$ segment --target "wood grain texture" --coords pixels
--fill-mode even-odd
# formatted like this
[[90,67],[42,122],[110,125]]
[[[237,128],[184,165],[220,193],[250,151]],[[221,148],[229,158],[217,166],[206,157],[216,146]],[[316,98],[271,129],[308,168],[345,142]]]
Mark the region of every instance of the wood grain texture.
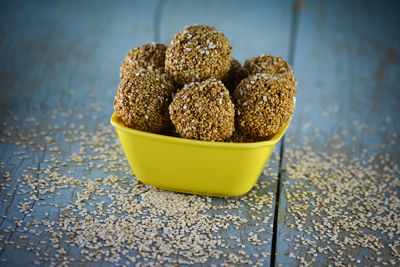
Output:
[[[0,266],[16,266],[49,265],[43,258],[57,255],[75,259],[69,265],[100,266],[115,266],[103,257],[97,261],[85,260],[83,249],[69,243],[77,239],[71,233],[60,228],[67,212],[63,209],[71,203],[76,203],[87,183],[97,182],[103,187],[110,174],[104,171],[104,154],[97,149],[104,148],[121,157],[118,145],[114,142],[115,134],[106,126],[112,111],[112,101],[119,79],[119,65],[128,50],[159,39],[166,44],[183,26],[196,23],[212,25],[226,34],[234,48],[232,55],[241,61],[263,53],[279,55],[288,60],[292,54],[295,73],[299,83],[295,116],[285,142],[286,165],[294,151],[322,153],[336,157],[340,152],[353,159],[375,153],[378,162],[372,166],[379,175],[385,176],[385,158],[399,163],[399,137],[400,124],[397,115],[400,110],[398,79],[400,72],[398,2],[354,2],[340,1],[334,3],[307,1],[297,3],[298,23],[292,24],[292,2],[238,1],[175,1],[119,1],[115,3],[103,1],[86,1],[82,3],[67,1],[22,1],[14,3],[0,2],[0,153]],[[202,265],[221,265],[225,260],[232,264],[240,257],[251,265],[258,264],[268,266],[271,259],[273,222],[279,165],[279,143],[273,156],[255,188],[247,196],[228,199],[211,198],[212,207],[203,214],[212,219],[233,217],[246,222],[239,225],[232,223],[217,234],[224,244],[222,257],[210,259]],[[380,256],[364,248],[345,246],[347,253],[338,260],[312,249],[315,244],[322,247],[323,243],[306,243],[305,239],[312,240],[310,232],[313,227],[309,220],[300,230],[289,227],[294,223],[293,204],[287,199],[305,189],[302,178],[294,179],[284,169],[281,175],[276,238],[276,254],[274,258],[276,265],[291,266],[316,258],[315,265],[339,264],[378,265],[382,262],[400,264],[387,246],[398,240],[398,236],[391,237],[384,233],[364,231],[366,236],[376,235],[385,246]],[[133,179],[124,160],[112,174],[123,180],[115,183],[125,185]],[[377,200],[393,205],[397,204],[399,172],[390,184],[394,191]],[[42,186],[50,174],[44,172],[54,161],[69,163],[64,166],[59,162],[57,172],[61,174],[47,187]],[[153,263],[157,261],[136,249],[123,252],[138,263]],[[133,181],[138,202],[151,189]],[[82,184],[63,188],[57,179],[73,178]],[[54,245],[49,228],[63,233],[58,246]],[[110,203],[110,197],[101,195],[90,195],[94,204],[103,201]],[[181,250],[172,261],[176,263],[188,261]],[[37,224],[34,220],[47,220],[52,227]],[[56,189],[51,194],[41,191],[54,185]],[[80,159],[82,146],[87,150],[86,158]],[[86,201],[84,206],[90,211],[97,210]],[[251,240],[251,233],[256,233],[260,243]],[[118,263],[133,264],[124,256]],[[171,218],[160,216],[161,222],[168,223]],[[78,223],[85,222],[80,214]],[[306,214],[306,218],[313,218],[314,214]],[[315,198],[306,196],[311,203]],[[261,209],[254,209],[258,202]],[[285,166],[289,171],[294,166]]]
[[[1,170],[1,176],[9,172],[12,179],[9,183],[1,181],[6,187],[0,192],[2,200],[0,210],[3,216],[0,220],[3,239],[15,243],[10,245],[1,242],[1,258],[8,262],[1,262],[1,266],[30,266],[45,252],[56,253],[49,241],[50,237],[43,226],[35,227],[31,224],[35,220],[47,219],[56,222],[60,214],[60,209],[76,199],[76,189],[57,190],[51,199],[45,199],[39,207],[36,200],[29,199],[32,192],[38,192],[38,188],[33,189],[28,187],[24,178],[25,174],[32,175],[32,179],[38,179],[41,175],[37,174],[38,170],[45,169],[52,155],[56,155],[59,161],[64,161],[79,150],[79,144],[66,142],[63,130],[76,131],[83,124],[88,131],[96,129],[100,123],[107,124],[112,111],[113,96],[119,80],[119,65],[128,50],[151,41],[153,37],[153,24],[152,17],[156,1],[119,1],[117,5],[110,2],[86,1],[81,3],[65,1],[22,1],[13,3],[2,2],[0,21],[0,60],[5,63],[0,66],[0,84],[1,96],[0,103],[2,130],[12,132],[6,143],[0,143],[0,161],[6,164]],[[61,169],[64,174],[79,177],[91,177],[101,175],[101,170],[88,171],[83,167],[74,169]],[[47,134],[55,140],[55,144],[48,142],[40,132],[48,130],[50,123],[62,127]],[[69,257],[74,257],[79,260],[83,256],[77,248],[69,249],[65,246]],[[29,216],[20,212],[20,203],[28,202],[32,211]],[[19,239],[19,232],[24,226],[36,232],[27,232],[27,239]],[[21,225],[15,233],[6,230],[15,226],[15,221],[20,221]],[[31,245],[37,246],[38,251],[26,251]],[[24,137],[30,140],[25,143],[16,143]],[[60,148],[60,153],[55,153],[50,150],[55,147]],[[84,120],[78,118],[77,113],[85,113]],[[18,156],[13,153],[25,152]]]
[[[233,48],[232,56],[237,59],[243,64],[245,60],[265,53],[269,54],[282,56],[284,58],[288,58],[289,54],[289,45],[292,9],[292,2],[256,1],[247,1],[245,5],[242,1],[175,1],[166,2],[164,10],[161,15],[161,42],[168,44],[173,36],[186,25],[200,24],[211,25],[225,34]],[[266,214],[271,219],[267,222],[259,226],[249,222],[245,228],[241,231],[240,236],[243,236],[250,232],[256,232],[259,227],[267,228],[267,233],[263,235],[262,240],[268,241],[266,245],[262,247],[262,252],[270,254],[272,243],[274,208],[270,208]],[[273,204],[275,207],[275,192],[277,188],[277,176],[279,165],[279,160],[276,160],[271,167],[275,177],[266,192],[274,192],[274,197]],[[244,249],[247,255],[260,254],[257,247],[246,241],[246,249]],[[226,240],[231,235],[238,235],[233,231],[226,232]],[[280,142],[275,147],[276,155],[279,155]],[[258,181],[264,181],[272,177],[261,176]],[[230,252],[234,254],[238,254],[239,248],[233,248]],[[264,260],[264,265],[269,265],[270,261],[269,257]],[[236,200],[240,203],[240,197]],[[258,259],[254,256],[254,260]]]
[[[298,83],[297,107],[291,128],[286,136],[285,151],[286,165],[289,158],[294,158],[294,151],[299,151],[306,157],[306,152],[323,153],[334,160],[341,154],[349,157],[344,162],[357,168],[349,159],[359,160],[366,155],[375,155],[376,161],[369,163],[378,173],[371,173],[376,188],[381,182],[385,168],[399,168],[382,160],[388,157],[392,163],[399,163],[399,144],[397,138],[400,127],[400,123],[397,117],[400,110],[398,78],[400,73],[400,61],[399,54],[400,34],[398,26],[400,22],[398,17],[399,5],[395,2],[382,3],[377,1],[359,2],[336,1],[330,4],[313,1],[302,1],[299,6],[299,18],[297,36],[294,53],[294,68]],[[295,194],[301,194],[302,190],[320,192],[315,189],[306,189],[307,178],[295,179],[285,171],[282,175],[277,236],[277,254],[276,263],[285,266],[310,263],[315,258],[314,265],[354,265],[368,266],[379,265],[383,263],[398,265],[400,260],[391,253],[389,245],[398,240],[398,235],[391,239],[382,230],[372,231],[374,216],[370,218],[371,223],[364,228],[365,235],[376,235],[384,247],[380,254],[357,245],[352,248],[349,244],[343,246],[347,253],[342,256],[335,255],[335,250],[325,254],[326,240],[321,233],[319,242],[311,234],[316,232],[318,224],[310,221],[323,219],[313,213],[317,208],[305,208],[306,222],[301,228],[291,228],[300,217],[295,216],[293,199]],[[399,198],[398,182],[400,178],[398,172],[389,184],[379,185],[391,188],[390,194],[386,195],[386,206],[394,200],[389,200],[389,195]],[[341,227],[338,239],[352,238],[352,232]],[[303,207],[312,206],[317,197],[305,196]],[[339,166],[321,157],[319,162],[328,166]],[[314,165],[304,166],[301,161],[310,163],[307,158],[301,158],[297,164],[307,169]],[[344,210],[350,207],[350,201],[347,206],[337,211],[345,219]],[[333,224],[340,217],[328,217]],[[368,196],[358,201],[365,203],[369,201]],[[353,189],[364,187],[363,181]],[[327,179],[321,174],[320,179]]]
[[242,1],[193,1],[189,3],[174,0],[166,3],[164,12],[162,13],[161,34],[161,42],[168,44],[174,35],[186,25],[201,24],[214,26],[226,35],[233,49],[232,56],[237,59],[243,64],[245,60],[267,53],[273,55],[277,55],[287,58],[288,54],[292,4],[289,0],[282,3],[275,1],[261,1],[255,0],[247,1],[245,5]]
[[[241,61],[265,52],[287,56],[290,15],[290,4],[273,4],[255,0],[244,11],[242,2],[193,2],[199,9],[193,9],[192,3],[183,1],[165,3],[164,7],[157,7],[157,1],[121,1],[116,4],[92,1],[81,3],[40,1],[36,2],[2,3],[0,34],[0,56],[2,61],[7,63],[0,66],[1,114],[3,140],[0,144],[0,161],[5,163],[1,170],[3,177],[1,195],[1,230],[2,240],[0,250],[1,265],[10,266],[49,265],[43,259],[61,255],[76,259],[69,264],[89,266],[113,266],[103,258],[95,262],[86,260],[81,248],[70,245],[71,238],[64,231],[58,245],[54,245],[49,229],[59,230],[66,212],[64,208],[76,200],[82,192],[82,186],[57,187],[53,194],[41,194],[41,185],[48,177],[44,171],[54,162],[70,162],[56,171],[85,183],[104,179],[106,175],[101,167],[95,167],[102,162],[96,159],[94,168],[88,168],[88,159],[74,159],[82,148],[79,139],[74,142],[67,141],[75,135],[80,138],[82,133],[92,133],[85,137],[96,139],[95,132],[104,130],[102,124],[107,125],[112,111],[112,101],[119,78],[118,72],[120,63],[129,49],[153,41],[154,14],[162,14],[159,28],[162,41],[167,42],[184,24],[203,23],[214,25],[231,36],[232,43],[236,50],[235,54]],[[276,153],[271,159],[257,186],[245,197],[230,199],[212,198],[214,207],[223,207],[237,201],[237,210],[215,208],[205,212],[212,218],[235,217],[247,221],[241,226],[231,225],[221,232],[222,242],[227,245],[224,249],[224,256],[206,263],[219,265],[229,257],[232,263],[238,256],[252,264],[268,265],[271,243],[278,160]],[[150,258],[139,254],[138,263],[151,262]],[[91,158],[96,156],[95,149],[85,146]],[[99,195],[96,202],[109,201],[106,196]],[[53,226],[47,228],[42,224],[36,222],[46,220]],[[21,203],[26,203],[28,212],[21,212]],[[102,138],[110,138],[109,133],[96,135]],[[115,171],[121,177],[128,175],[123,171]],[[130,256],[138,256],[137,250],[131,250]],[[249,240],[253,232],[259,240]],[[185,16],[179,17],[181,10],[187,11]],[[232,20],[234,13],[239,14],[239,19]],[[175,261],[188,259],[181,255]],[[225,20],[220,20],[218,13],[223,14]],[[237,240],[246,247],[239,248]],[[120,263],[128,263],[125,257]],[[256,32],[246,30],[253,27]],[[274,22],[275,27],[267,27]]]

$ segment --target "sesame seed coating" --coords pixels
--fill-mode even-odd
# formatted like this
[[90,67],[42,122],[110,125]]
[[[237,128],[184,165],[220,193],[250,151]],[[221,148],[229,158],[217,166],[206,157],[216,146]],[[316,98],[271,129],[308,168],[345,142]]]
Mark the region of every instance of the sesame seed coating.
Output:
[[221,79],[229,69],[231,60],[231,48],[225,35],[218,31],[213,27],[201,25],[195,25],[193,26],[187,26],[174,36],[166,51],[165,70],[172,75],[178,84],[183,85],[192,82],[205,80],[211,78]]
[[222,141],[231,136],[234,130],[234,117],[235,113],[233,104],[230,97],[229,92],[225,87],[222,82],[215,79],[210,79],[202,82],[193,82],[187,85],[176,94],[169,108],[169,111],[171,119],[181,137],[191,139],[210,141]]
[[280,131],[290,118],[294,111],[294,89],[286,80],[264,74],[256,74],[245,79],[238,85],[234,92],[234,97],[236,101],[237,113],[236,119],[238,128],[244,133],[252,137],[267,137]]
[[273,56],[266,54],[245,61],[243,68],[245,77],[247,77],[259,73],[265,73],[272,76],[276,76],[282,79],[286,79],[290,85],[296,89],[297,85],[297,81],[296,80],[292,69],[290,65],[281,57],[277,56]]
[[167,109],[171,99],[171,95],[174,90],[173,83],[166,75],[157,70],[137,69],[123,77],[119,85],[118,91],[114,100],[114,108],[118,116],[124,124],[128,127],[144,131],[157,133],[166,130],[170,125]]
[[120,77],[122,77],[128,73],[129,73],[136,69],[141,68],[146,68],[151,69],[155,68],[160,70],[160,71],[164,72],[165,54],[167,47],[166,45],[158,43],[150,43],[130,50],[127,54],[123,62],[120,67]]
[[245,74],[243,69],[239,61],[233,58],[232,57],[230,67],[228,72],[223,76],[222,81],[228,90],[232,93],[243,78],[245,78]]

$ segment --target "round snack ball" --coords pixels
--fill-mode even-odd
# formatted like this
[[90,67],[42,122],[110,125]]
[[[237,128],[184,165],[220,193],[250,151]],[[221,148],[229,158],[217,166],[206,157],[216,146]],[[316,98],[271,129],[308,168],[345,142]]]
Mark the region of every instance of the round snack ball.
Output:
[[236,118],[238,127],[243,133],[253,137],[267,137],[281,131],[284,126],[290,118],[294,111],[294,92],[295,90],[287,80],[261,73],[249,77],[241,81],[234,92],[234,97],[236,101],[237,109],[237,114]]
[[116,95],[114,101],[114,107],[115,111],[125,126],[139,130],[157,133],[164,131],[171,125],[168,114],[168,106],[171,100],[171,95],[174,91],[173,82],[169,77],[158,70],[136,69],[122,78]]
[[233,58],[232,57],[230,67],[228,72],[223,76],[222,81],[227,88],[230,92],[232,94],[236,87],[244,77],[244,72],[242,67],[239,61]]
[[255,74],[260,73],[265,73],[269,75],[278,77],[287,80],[295,90],[297,86],[297,82],[294,75],[293,71],[290,65],[282,58],[278,56],[277,57],[266,54],[245,61],[243,68],[245,77],[248,77]]
[[222,82],[215,79],[211,79],[201,82],[193,82],[184,86],[182,90],[178,91],[169,107],[170,116],[173,123],[180,136],[184,138],[209,141],[223,141],[231,136],[234,130],[234,117],[235,113],[233,104],[230,97],[229,92],[225,87]]
[[130,50],[127,54],[123,62],[120,67],[120,74],[121,78],[128,73],[129,73],[136,69],[143,68],[153,69],[154,68],[158,69],[164,73],[165,53],[167,46],[159,43],[150,43]]
[[195,25],[193,26],[187,26],[174,36],[166,51],[165,71],[172,75],[177,83],[181,85],[196,81],[202,81],[211,78],[215,78],[219,80],[224,76],[229,69],[231,58],[231,48],[225,35],[218,31],[213,27],[201,25]]

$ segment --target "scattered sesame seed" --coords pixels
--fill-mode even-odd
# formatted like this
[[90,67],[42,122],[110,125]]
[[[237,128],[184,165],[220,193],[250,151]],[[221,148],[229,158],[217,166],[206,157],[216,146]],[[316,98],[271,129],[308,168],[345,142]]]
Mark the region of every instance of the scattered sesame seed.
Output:
[[[64,114],[70,114],[67,118],[62,115],[60,107],[53,120],[49,117],[48,129],[44,129],[45,125],[33,125],[23,130],[27,136],[13,134],[5,139],[6,143],[18,143],[16,153],[11,155],[18,161],[18,157],[32,154],[31,149],[44,154],[40,166],[26,166],[21,172],[21,178],[13,176],[13,165],[0,161],[1,185],[6,191],[2,200],[8,204],[13,197],[13,189],[19,197],[10,203],[26,218],[22,220],[4,215],[5,219],[15,223],[0,228],[0,240],[3,245],[32,252],[34,265],[75,265],[103,261],[119,265],[131,263],[151,265],[157,262],[162,265],[204,264],[214,259],[226,265],[238,264],[245,265],[253,265],[256,261],[251,257],[232,255],[232,248],[242,248],[247,256],[249,251],[262,251],[269,248],[271,241],[272,207],[275,194],[267,189],[277,181],[263,175],[253,189],[245,196],[238,198],[216,198],[182,194],[160,190],[142,183],[137,180],[124,156],[114,129],[110,126],[100,123],[96,124],[96,129],[87,130],[62,126],[65,121],[91,120],[91,114],[81,114],[63,110]],[[253,234],[245,238],[237,237],[228,241],[225,237],[229,231],[247,231],[248,228]],[[76,246],[82,254],[81,258],[70,258],[67,251]],[[59,141],[59,133],[63,136],[72,152],[64,151]],[[252,216],[248,217],[242,212],[234,214],[232,210],[246,210],[251,208]],[[258,259],[262,259],[264,263],[269,261],[269,255],[257,253]],[[57,198],[72,196],[69,202],[60,202]],[[6,238],[11,232],[15,236],[8,242]],[[33,144],[23,149],[24,145],[34,139]],[[222,94],[217,97],[229,98],[229,94]],[[59,116],[66,118],[58,125]],[[82,176],[82,170],[87,170],[87,176]],[[37,213],[47,208],[41,215]],[[268,234],[260,230],[267,229]],[[14,186],[18,178],[19,184]],[[276,158],[277,152],[271,157]],[[92,172],[97,169],[100,173]],[[32,121],[39,120],[33,117]],[[98,106],[93,110],[99,110]]]

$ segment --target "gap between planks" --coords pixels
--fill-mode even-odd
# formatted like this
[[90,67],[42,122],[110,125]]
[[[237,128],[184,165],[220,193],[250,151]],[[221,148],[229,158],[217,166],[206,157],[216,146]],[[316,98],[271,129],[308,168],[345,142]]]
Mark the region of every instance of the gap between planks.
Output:
[[[279,208],[280,202],[281,180],[282,174],[285,170],[283,164],[284,159],[284,155],[285,135],[281,138],[280,150],[279,163],[278,176],[275,199],[275,207],[273,223],[273,232],[271,250],[271,257],[270,266],[275,266],[276,258],[276,253],[278,222]],[[291,66],[294,67],[294,61],[295,49],[297,37],[299,16],[301,2],[298,0],[294,0],[292,7],[292,14],[290,30],[289,43],[289,50],[288,61]]]
[[[279,201],[280,196],[281,180],[282,173],[285,171],[283,166],[284,154],[284,148],[285,136],[283,136],[280,145],[280,151],[278,175],[277,186],[275,198],[275,206],[273,224],[273,233],[271,251],[271,257],[270,266],[275,266],[276,251],[277,235],[277,230],[279,207],[280,202]],[[297,35],[299,15],[301,2],[297,0],[294,0],[292,6],[292,14],[290,30],[289,45],[289,50],[288,61],[291,66],[294,67],[294,58]],[[161,30],[161,20],[163,11],[165,8],[166,0],[159,0],[155,9],[154,14],[153,24],[154,34],[154,38],[155,42],[160,42]]]
[[168,0],[159,0],[155,8],[153,22],[154,41],[155,42],[159,43],[160,42],[161,34],[161,22],[163,10],[165,9],[165,5],[167,1]]

